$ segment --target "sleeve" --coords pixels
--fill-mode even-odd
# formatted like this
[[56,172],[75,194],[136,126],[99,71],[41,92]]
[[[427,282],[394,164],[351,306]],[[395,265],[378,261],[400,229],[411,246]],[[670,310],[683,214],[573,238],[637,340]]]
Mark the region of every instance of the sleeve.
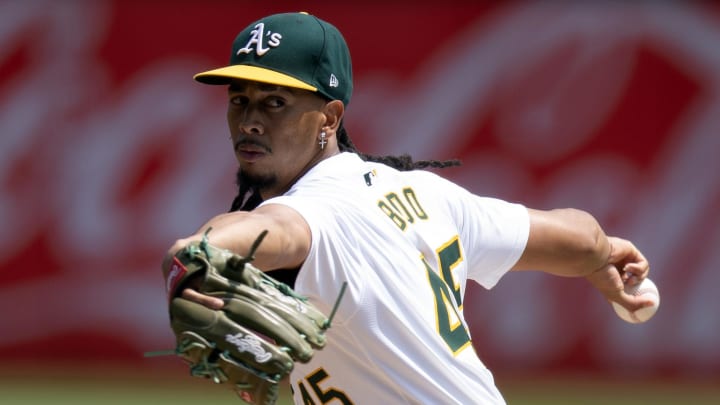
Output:
[[527,208],[523,205],[493,198],[477,196],[464,190],[461,194],[460,204],[456,209],[461,240],[463,241],[468,268],[468,278],[474,280],[487,289],[492,288],[504,274],[508,272],[521,256],[526,246],[530,230],[530,220]]
[[[283,204],[297,211],[307,222],[311,232],[311,245],[306,260],[300,268],[295,281],[295,290],[303,295],[310,297],[333,297],[337,296],[342,281],[347,279],[346,275],[342,273],[342,269],[358,265],[353,255],[337,251],[337,246],[343,245],[338,241],[346,235],[338,230],[339,225],[334,214],[335,207],[328,205],[323,205],[323,199],[318,199],[299,197],[280,196],[267,200],[262,204]],[[330,300],[317,300],[313,303],[322,311],[329,313],[332,309]]]

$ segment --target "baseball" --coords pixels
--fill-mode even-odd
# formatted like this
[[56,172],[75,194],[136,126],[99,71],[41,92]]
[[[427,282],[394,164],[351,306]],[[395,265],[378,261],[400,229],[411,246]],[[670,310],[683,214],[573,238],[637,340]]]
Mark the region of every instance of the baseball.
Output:
[[645,278],[640,284],[625,287],[625,292],[632,295],[641,296],[651,299],[655,304],[652,306],[643,308],[631,313],[626,309],[616,303],[612,302],[615,311],[620,318],[630,323],[642,323],[647,321],[654,316],[658,309],[660,302],[659,292],[655,283],[648,278]]

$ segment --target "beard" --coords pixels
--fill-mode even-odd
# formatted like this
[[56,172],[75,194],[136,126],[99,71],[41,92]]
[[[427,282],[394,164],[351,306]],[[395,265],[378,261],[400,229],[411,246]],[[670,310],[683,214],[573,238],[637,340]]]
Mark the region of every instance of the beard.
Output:
[[272,187],[277,183],[277,177],[273,174],[267,174],[265,175],[248,173],[239,168],[238,169],[236,175],[236,183],[240,189],[252,189],[259,191]]
[[272,186],[278,181],[275,175],[264,175],[266,176],[246,174],[239,167],[236,174],[236,181],[238,188],[238,193],[232,202],[230,211],[249,211],[257,207],[263,201],[259,191]]

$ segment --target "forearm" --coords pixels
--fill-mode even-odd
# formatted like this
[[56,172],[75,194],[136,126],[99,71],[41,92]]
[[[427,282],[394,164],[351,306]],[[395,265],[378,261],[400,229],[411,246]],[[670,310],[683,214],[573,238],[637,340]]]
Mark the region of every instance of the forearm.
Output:
[[530,234],[525,251],[513,270],[538,270],[557,275],[573,277],[585,276],[602,267],[607,265],[611,250],[608,238],[596,219],[588,213],[580,210],[572,209],[558,209],[549,211],[530,210]]
[[164,276],[168,273],[170,264],[175,253],[194,241],[200,241],[206,233],[209,243],[218,248],[227,249],[242,256],[246,256],[257,237],[266,229],[268,233],[255,253],[254,266],[266,271],[281,268],[290,268],[299,266],[304,260],[310,245],[310,233],[308,225],[297,212],[285,206],[274,205],[256,209],[252,212],[235,212],[218,215],[210,220],[202,226],[193,234],[175,241],[166,254],[162,266]]

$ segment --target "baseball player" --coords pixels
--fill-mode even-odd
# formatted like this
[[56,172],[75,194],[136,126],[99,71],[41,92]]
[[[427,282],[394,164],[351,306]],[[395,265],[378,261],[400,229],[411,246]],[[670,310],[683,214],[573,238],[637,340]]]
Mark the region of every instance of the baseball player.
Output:
[[[264,271],[283,269],[294,274],[294,289],[324,313],[335,313],[325,346],[306,363],[296,363],[289,378],[296,404],[504,404],[491,374],[472,347],[472,338],[464,317],[464,296],[469,278],[489,290],[509,271],[536,270],[562,276],[585,277],[604,297],[633,311],[653,303],[624,293],[623,286],[644,280],[649,270],[648,262],[630,241],[606,235],[592,215],[576,209],[534,210],[519,204],[475,195],[462,187],[422,168],[449,166],[458,162],[414,161],[407,156],[367,156],[356,150],[342,125],[353,90],[350,54],[341,33],[332,25],[305,12],[270,15],[248,25],[233,42],[230,65],[195,75],[198,82],[225,86],[228,96],[227,119],[237,162],[239,192],[230,212],[212,218],[194,234],[176,241],[168,252],[162,268],[167,276],[178,251],[205,238],[216,247],[240,254],[248,253],[260,232],[269,231],[253,254],[253,265]],[[216,296],[205,294],[187,284],[178,295],[213,310],[221,310],[226,302]],[[344,284],[345,296],[337,301]]]

